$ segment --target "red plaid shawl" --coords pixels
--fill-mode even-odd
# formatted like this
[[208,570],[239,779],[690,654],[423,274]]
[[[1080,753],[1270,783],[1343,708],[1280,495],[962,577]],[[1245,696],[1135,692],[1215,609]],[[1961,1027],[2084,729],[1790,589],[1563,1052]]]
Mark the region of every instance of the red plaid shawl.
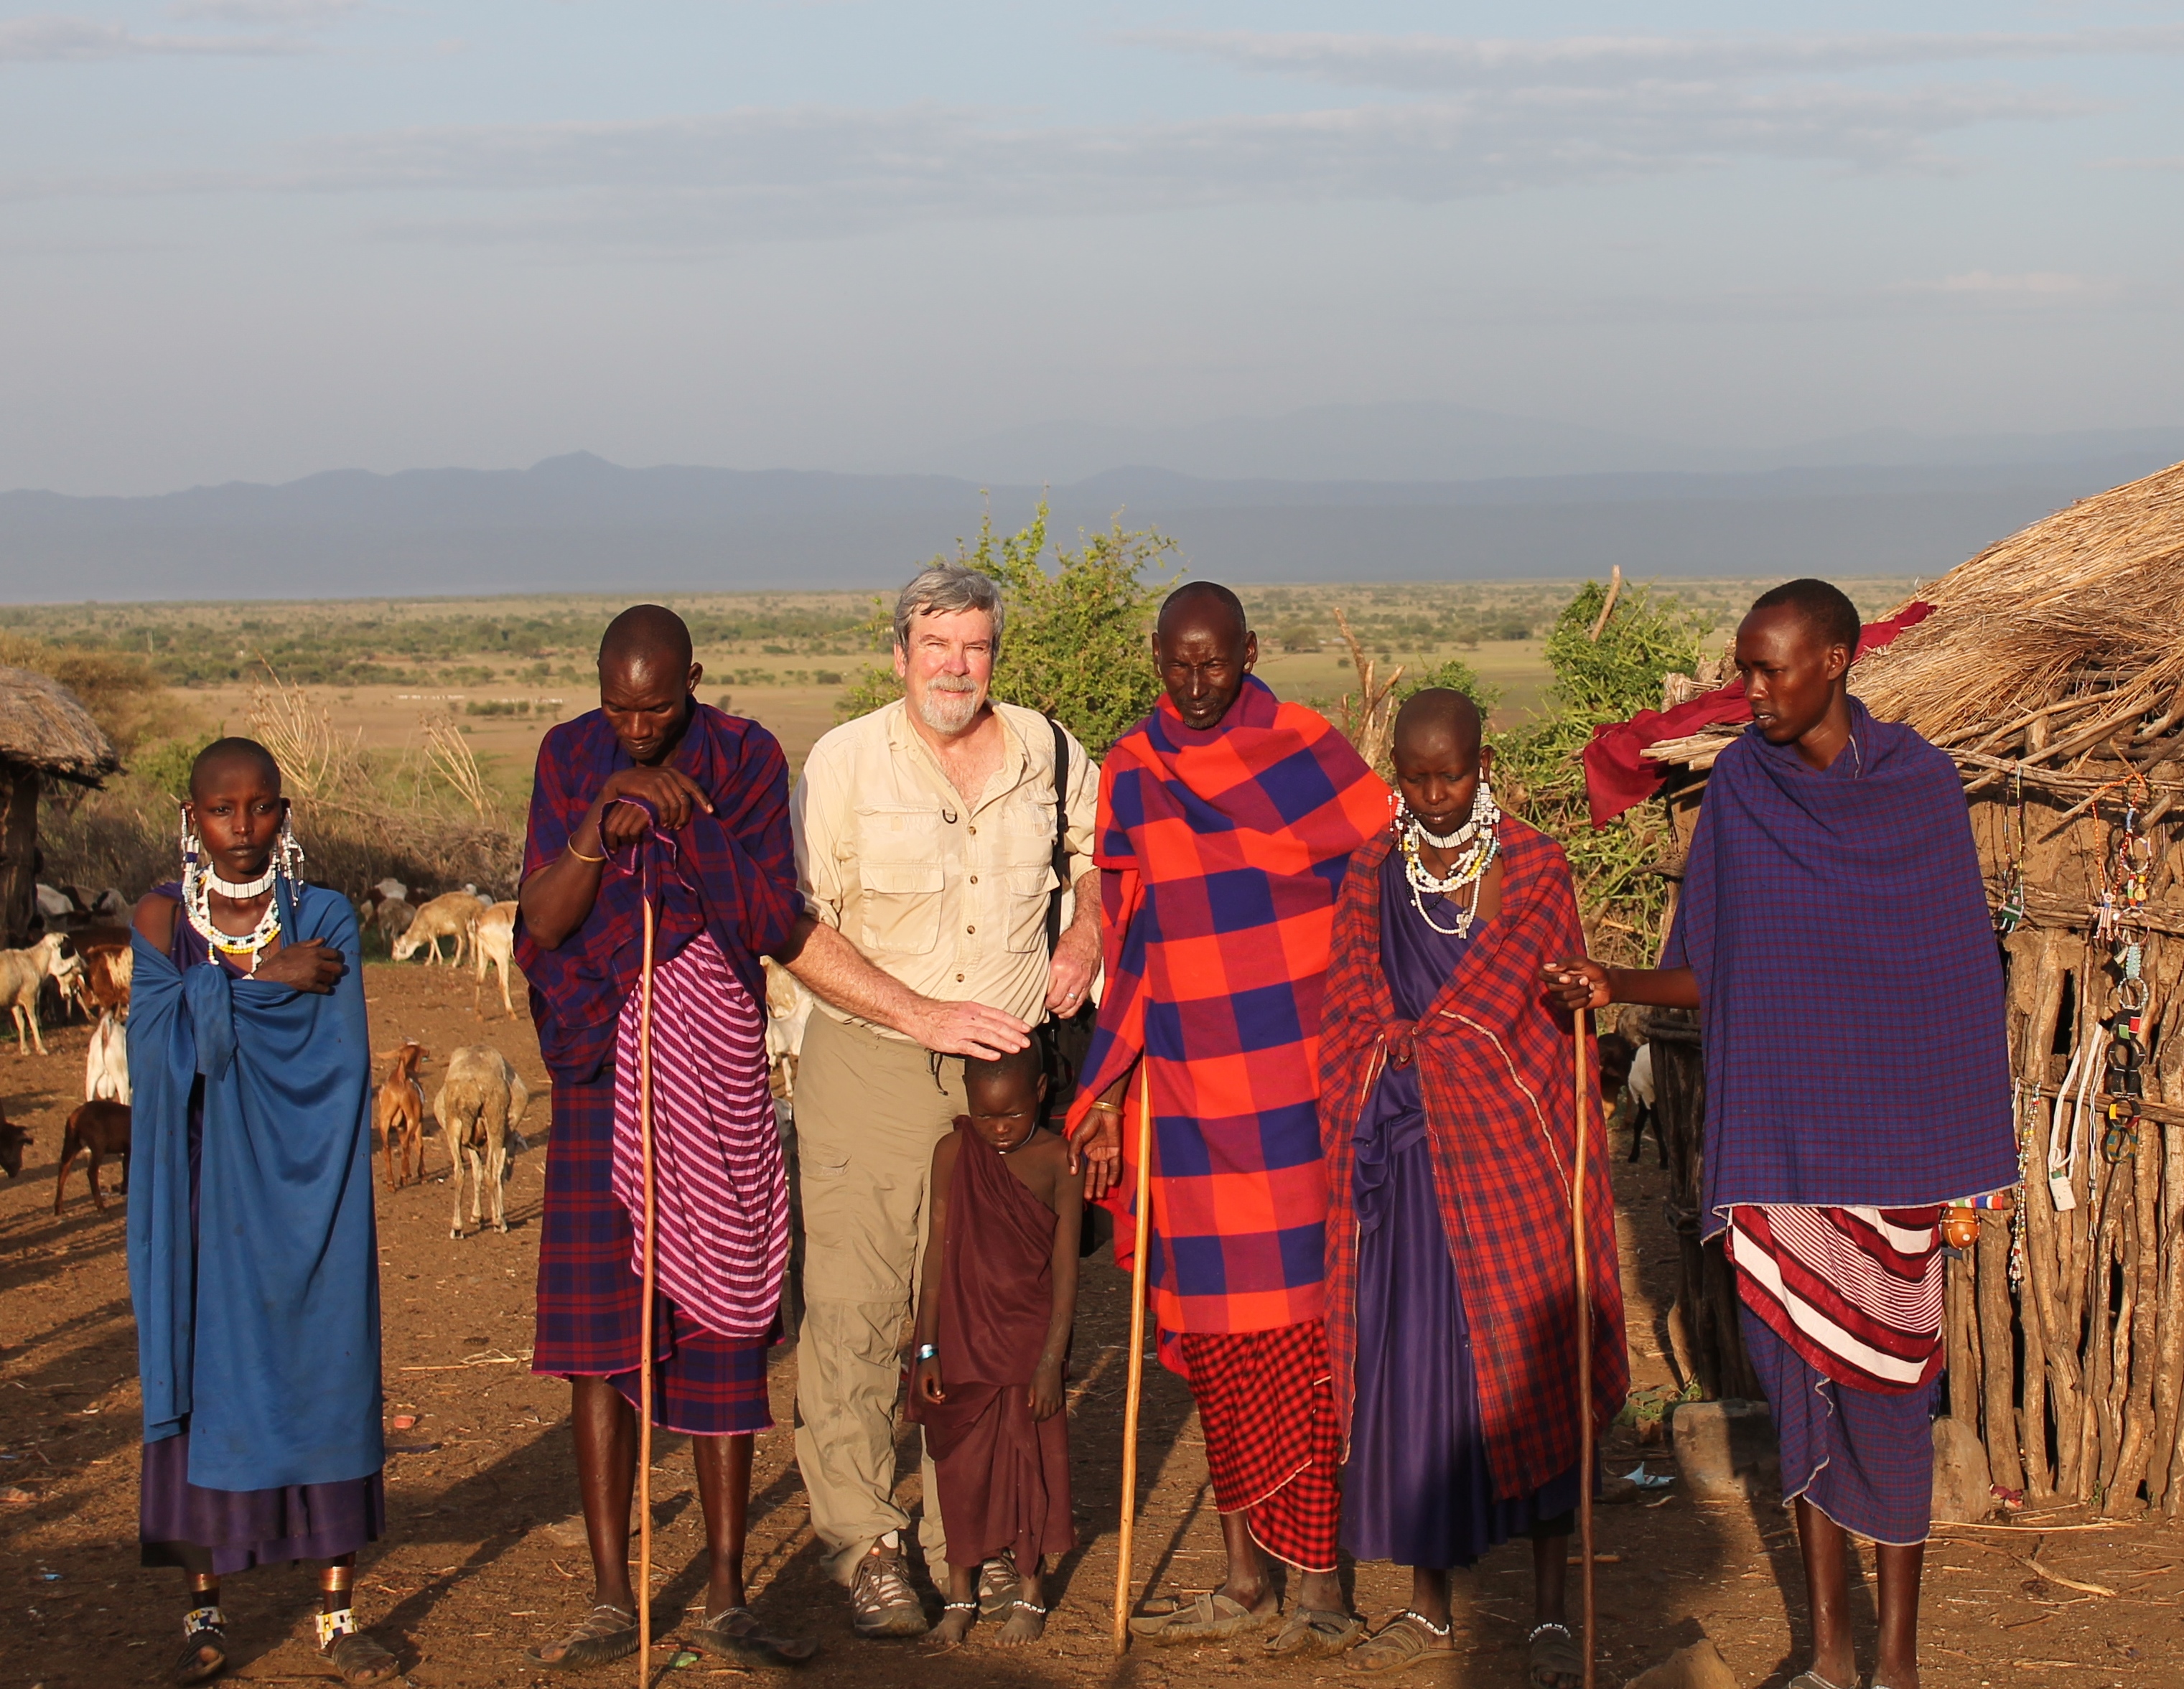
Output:
[[[1167,701],[1114,747],[1102,769],[1095,860],[1102,870],[1108,981],[1070,1125],[1080,1125],[1094,1097],[1148,1057],[1155,1119],[1150,1281],[1156,1321],[1167,1332],[1253,1332],[1320,1318],[1327,1191],[1318,1125],[1318,1034],[1334,896],[1347,855],[1387,822],[1388,791],[1325,719],[1251,681],[1217,729],[1189,731]],[[1125,1155],[1135,1148],[1135,1087],[1125,1109]],[[1135,1172],[1129,1167],[1114,1205],[1126,1214]]]
[[[1393,842],[1386,832],[1353,856],[1336,914],[1321,1053],[1330,1200],[1326,1320],[1337,1410],[1346,1448],[1355,1397],[1357,1239],[1353,1208],[1354,1131],[1384,1061],[1419,1063],[1438,1198],[1470,1325],[1489,1460],[1498,1497],[1525,1496],[1579,1461],[1579,1428],[1573,1409],[1574,1331],[1568,1190],[1574,1160],[1571,1034],[1568,1020],[1549,1007],[1540,983],[1544,962],[1585,949],[1568,869],[1561,847],[1522,821],[1501,822],[1504,877],[1501,914],[1478,930],[1466,954],[1421,1021],[1400,1020],[1381,969],[1379,873]],[[1604,1426],[1621,1407],[1630,1382],[1607,1143],[1596,1070],[1588,1085],[1591,1131],[1586,1201],[1594,1311],[1593,1392],[1596,1425]]]

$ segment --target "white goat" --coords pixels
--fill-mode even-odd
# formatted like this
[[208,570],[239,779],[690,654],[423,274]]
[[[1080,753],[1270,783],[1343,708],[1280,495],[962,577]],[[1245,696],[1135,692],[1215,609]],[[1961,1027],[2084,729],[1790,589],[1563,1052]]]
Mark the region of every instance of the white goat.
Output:
[[504,1010],[514,1015],[510,988],[510,975],[513,968],[514,928],[518,906],[514,901],[504,901],[493,905],[481,914],[472,932],[472,958],[476,988],[474,993],[474,1008],[482,1016],[482,993],[489,965],[498,967],[499,987]]
[[482,1228],[485,1198],[489,1189],[493,1225],[505,1234],[504,1194],[509,1136],[515,1132],[529,1103],[526,1086],[504,1055],[488,1045],[460,1047],[448,1059],[445,1077],[434,1098],[434,1112],[453,1164],[454,1205],[450,1236],[461,1238],[463,1173],[466,1159],[471,1181],[471,1224]]
[[125,1044],[126,1007],[102,1013],[90,1040],[86,1060],[86,1101],[111,1101],[127,1105],[133,1102]]
[[39,999],[45,981],[49,977],[63,981],[81,968],[75,958],[61,953],[67,941],[64,935],[49,932],[33,945],[23,949],[0,951],[0,1001],[9,1007],[19,1040],[19,1056],[26,1055],[32,1042],[41,1056],[46,1055],[38,1014]]
[[769,958],[762,958],[766,991],[766,1041],[769,1067],[777,1096],[793,1103],[794,1085],[804,1035],[814,1003],[811,993],[789,971]]
[[392,945],[391,955],[397,963],[407,960],[429,945],[431,964],[437,964],[442,961],[438,943],[442,937],[453,937],[455,947],[451,965],[460,965],[464,958],[469,938],[482,911],[476,896],[460,890],[435,897],[418,909],[414,920]]

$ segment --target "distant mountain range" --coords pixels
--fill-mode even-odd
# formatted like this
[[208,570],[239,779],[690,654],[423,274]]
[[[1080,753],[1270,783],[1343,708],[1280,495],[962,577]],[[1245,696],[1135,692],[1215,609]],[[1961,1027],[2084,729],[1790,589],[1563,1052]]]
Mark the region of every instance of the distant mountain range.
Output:
[[1172,430],[1028,429],[956,448],[957,473],[871,475],[677,467],[628,469],[579,452],[519,470],[332,471],[276,486],[237,483],[142,497],[80,497],[35,491],[0,493],[0,600],[13,602],[443,595],[526,591],[803,588],[888,586],[974,529],[989,503],[998,526],[1020,526],[1048,483],[1054,531],[1063,536],[1121,518],[1174,535],[1192,574],[1239,581],[1548,578],[1603,575],[1612,563],[1639,575],[1933,575],[2060,505],[2184,458],[2184,429],[1931,439],[1875,432],[1778,453],[1708,454],[1444,406],[1323,407],[1287,417]]

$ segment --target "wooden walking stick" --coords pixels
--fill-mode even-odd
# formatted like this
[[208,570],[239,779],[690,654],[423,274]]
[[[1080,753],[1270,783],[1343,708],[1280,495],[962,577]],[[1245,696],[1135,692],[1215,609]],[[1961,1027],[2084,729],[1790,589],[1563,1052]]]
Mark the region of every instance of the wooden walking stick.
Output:
[[1574,1266],[1578,1306],[1578,1390],[1580,1431],[1580,1464],[1579,1506],[1584,1689],[1595,1689],[1595,1604],[1593,1498],[1592,1308],[1586,1236],[1585,1191],[1588,1163],[1589,1029],[1586,1007],[1574,1011],[1574,1084],[1576,1136],[1575,1177],[1572,1203]]
[[649,1492],[654,1412],[654,1308],[656,1280],[656,1189],[652,1103],[652,1014],[655,931],[655,911],[648,895],[643,900],[643,944],[639,990],[638,1114],[641,1149],[644,1215],[638,1478],[639,1555],[635,1596],[639,1638],[638,1681],[640,1689],[649,1682],[651,1632],[649,1597],[653,1518]]
[[1151,1115],[1149,1060],[1141,1057],[1135,1191],[1135,1244],[1132,1275],[1132,1301],[1122,1462],[1122,1491],[1113,1627],[1113,1649],[1119,1655],[1128,1647],[1128,1606],[1133,1581],[1134,1531],[1145,1318],[1150,1214],[1150,1156],[1151,1143]]

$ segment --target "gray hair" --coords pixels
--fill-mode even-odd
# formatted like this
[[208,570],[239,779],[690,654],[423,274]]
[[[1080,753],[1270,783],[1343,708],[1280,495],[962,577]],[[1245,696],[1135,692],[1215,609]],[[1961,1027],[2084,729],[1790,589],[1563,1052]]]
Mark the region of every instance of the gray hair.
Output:
[[975,609],[989,614],[994,655],[999,655],[1005,615],[1000,584],[990,576],[961,564],[939,563],[924,569],[902,590],[893,614],[892,629],[895,647],[906,650],[911,621],[918,614],[943,614]]

